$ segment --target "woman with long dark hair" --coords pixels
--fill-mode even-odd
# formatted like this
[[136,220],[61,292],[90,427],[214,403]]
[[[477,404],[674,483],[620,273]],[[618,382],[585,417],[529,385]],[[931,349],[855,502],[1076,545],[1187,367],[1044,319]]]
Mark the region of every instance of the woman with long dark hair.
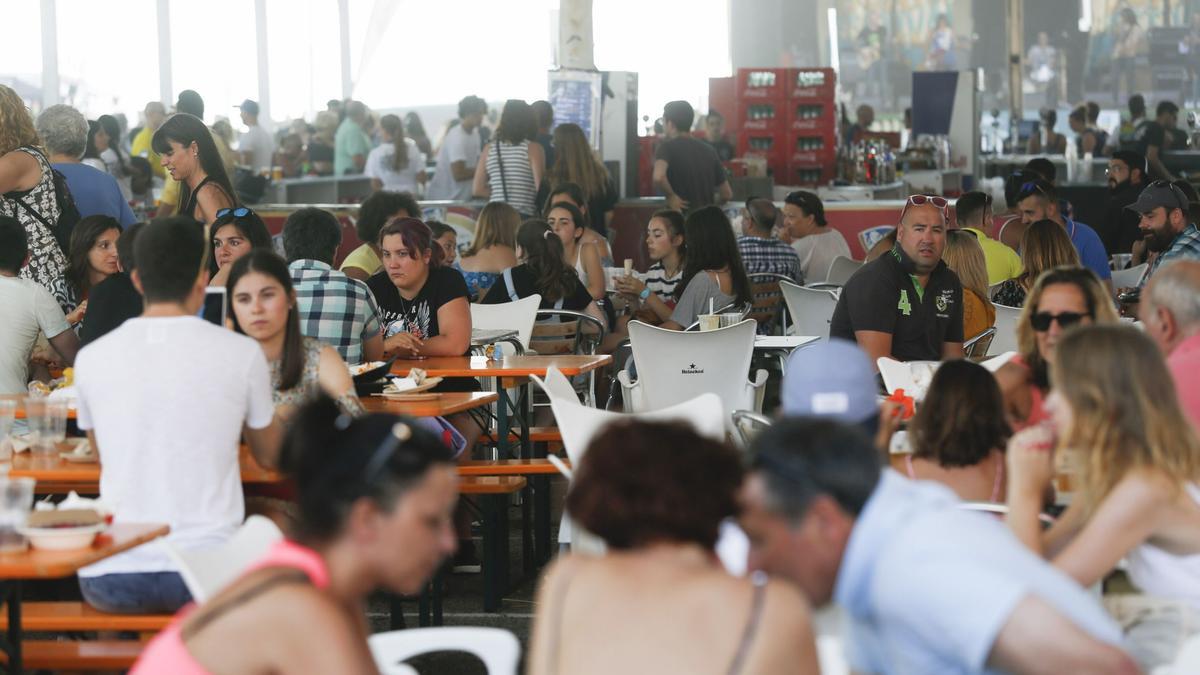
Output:
[[[715,311],[731,304],[747,304],[751,302],[751,287],[744,268],[729,219],[719,207],[709,206],[695,210],[687,216],[685,223],[685,237],[687,248],[683,274],[684,283],[676,287],[677,301],[670,319],[660,327],[682,331],[696,321],[699,314],[708,313],[710,305]],[[663,302],[651,293],[644,301],[648,306]]]
[[84,154],[80,163],[90,166],[106,173],[108,172],[107,166],[101,157],[102,150],[108,147],[109,140],[106,132],[97,120],[88,120],[88,131]]
[[117,242],[122,232],[119,222],[110,216],[94,215],[80,220],[73,229],[71,237],[67,276],[79,303],[66,317],[71,325],[79,323],[86,313],[87,299],[91,288],[119,270],[118,263]]
[[198,117],[185,113],[177,113],[168,118],[153,135],[152,148],[160,155],[162,165],[175,180],[180,182],[179,200],[175,212],[209,226],[215,221],[217,212],[237,205],[236,195],[210,130]]
[[212,251],[209,257],[210,286],[225,286],[233,263],[254,249],[274,250],[271,236],[264,222],[255,212],[245,206],[219,211],[210,231]]
[[426,157],[418,148],[415,142],[405,136],[404,126],[400,117],[389,114],[380,118],[380,128],[382,132],[383,143],[369,152],[363,174],[371,179],[372,189],[376,191],[406,192],[417,194],[419,184],[424,184],[426,179],[425,169]]
[[294,409],[316,399],[323,394],[333,399],[344,413],[356,416],[364,414],[347,366],[333,347],[301,334],[295,294],[286,262],[272,250],[260,248],[248,252],[231,265],[226,286],[230,302],[234,331],[253,337],[262,347],[270,368],[274,404],[281,419],[288,419]]
[[545,154],[542,146],[532,140],[536,135],[536,124],[532,109],[525,101],[512,99],[507,101],[503,109],[494,140],[485,147],[479,158],[474,176],[473,194],[478,197],[486,197],[491,201],[503,201],[512,206],[525,217],[531,217],[537,213],[536,197],[545,171]]
[[574,270],[563,262],[562,242],[546,222],[538,219],[529,219],[522,224],[517,235],[518,253],[522,264],[505,270],[500,279],[493,285],[482,300],[483,304],[497,304],[517,300],[537,293],[541,296],[540,309],[564,309],[585,312],[604,322],[603,315]]
[[547,221],[555,234],[560,238],[563,248],[564,262],[574,268],[581,281],[595,300],[605,299],[605,282],[601,254],[596,245],[583,242],[586,229],[586,218],[579,209],[567,202],[557,202],[547,211]]
[[178,673],[339,672],[376,673],[378,668],[367,643],[369,631],[364,618],[368,596],[379,587],[397,594],[417,594],[455,547],[451,516],[457,502],[457,478],[450,452],[440,440],[410,419],[378,414],[351,420],[324,397],[300,410],[282,448],[281,466],[295,481],[298,518],[289,538],[274,545],[267,554],[203,605],[190,605],[145,648],[133,674]]
[[96,143],[100,152],[99,157],[105,163],[108,173],[116,179],[121,190],[123,197],[128,201],[132,199],[131,178],[132,172],[130,168],[128,159],[121,147],[121,126],[117,119],[111,115],[102,115],[96,120],[104,130],[105,139],[103,143]]

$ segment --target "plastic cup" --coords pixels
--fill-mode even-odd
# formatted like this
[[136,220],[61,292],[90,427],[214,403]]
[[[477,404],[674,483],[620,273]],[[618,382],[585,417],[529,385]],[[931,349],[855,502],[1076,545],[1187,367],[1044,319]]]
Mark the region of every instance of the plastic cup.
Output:
[[5,461],[9,459],[12,451],[11,438],[17,406],[17,401],[10,399],[0,399],[0,461]]
[[720,318],[719,327],[722,328],[733,326],[741,322],[743,318],[740,313],[725,313],[718,315]]
[[709,331],[719,329],[721,326],[721,315],[717,314],[700,314],[698,317],[700,331]]
[[35,479],[27,477],[15,478],[0,473],[0,552],[7,552],[24,550],[26,543],[24,537],[17,532],[17,528],[25,526],[32,507]]
[[623,260],[625,276],[632,276],[633,266],[633,259],[627,258]]
[[52,400],[44,398],[33,397],[25,399],[26,413],[32,452],[42,454],[52,453],[57,447],[58,443],[65,439],[67,408],[67,401]]

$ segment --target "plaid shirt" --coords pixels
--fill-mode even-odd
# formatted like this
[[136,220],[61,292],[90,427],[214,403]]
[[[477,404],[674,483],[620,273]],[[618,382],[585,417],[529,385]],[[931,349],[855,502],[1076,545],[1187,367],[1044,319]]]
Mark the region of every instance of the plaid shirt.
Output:
[[1159,255],[1149,267],[1139,283],[1139,288],[1143,287],[1159,267],[1166,263],[1181,259],[1200,260],[1200,230],[1194,222],[1187,226],[1173,241],[1170,247]]
[[785,275],[798,284],[803,283],[803,277],[797,252],[782,240],[749,236],[739,236],[737,242],[746,274],[772,273]]
[[373,296],[365,284],[331,268],[328,264],[313,259],[293,261],[289,266],[296,295],[302,334],[316,339],[335,347],[347,364],[358,364],[364,361],[363,341],[381,334],[379,311]]

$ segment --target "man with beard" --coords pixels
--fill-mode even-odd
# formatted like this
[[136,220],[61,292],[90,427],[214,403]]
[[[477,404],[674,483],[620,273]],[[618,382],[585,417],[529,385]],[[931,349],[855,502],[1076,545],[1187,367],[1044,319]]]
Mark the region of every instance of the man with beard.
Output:
[[1141,238],[1138,214],[1125,208],[1136,201],[1144,186],[1146,178],[1145,173],[1146,162],[1144,156],[1131,150],[1119,150],[1114,152],[1108,164],[1107,177],[1110,197],[1103,224],[1099,232],[1106,251],[1111,254],[1130,253],[1134,242]]
[[941,259],[946,241],[946,201],[938,196],[913,195],[906,201],[896,232],[896,243],[891,251],[864,265],[844,286],[832,318],[830,337],[857,342],[875,365],[877,358],[886,356],[902,361],[951,359],[963,357],[962,286],[958,278]]
[[1139,283],[1139,288],[1143,287],[1161,266],[1172,261],[1185,259],[1200,260],[1200,231],[1195,223],[1189,223],[1189,203],[1187,197],[1181,189],[1167,181],[1158,180],[1148,185],[1141,193],[1137,201],[1126,208],[1140,215],[1139,227],[1150,251],[1158,254]]
[[1074,220],[1062,212],[1059,198],[1056,188],[1048,182],[1041,180],[1034,180],[1021,185],[1016,196],[1017,212],[1026,227],[1038,221],[1048,219],[1057,222],[1065,229],[1077,251],[1082,265],[1091,270],[1112,290],[1111,273],[1108,263],[1108,255],[1100,238],[1092,228],[1085,224]]

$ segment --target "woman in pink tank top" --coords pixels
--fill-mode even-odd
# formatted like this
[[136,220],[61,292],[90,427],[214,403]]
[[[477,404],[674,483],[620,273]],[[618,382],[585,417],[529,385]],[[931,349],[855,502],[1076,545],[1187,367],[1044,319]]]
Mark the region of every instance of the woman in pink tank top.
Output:
[[1002,397],[998,385],[986,368],[967,360],[956,360],[943,363],[935,373],[925,397],[909,427],[909,433],[914,453],[906,458],[906,472],[910,478],[938,481],[950,487],[963,501],[985,501],[1000,503],[1004,502],[1004,448],[1011,433],[1005,414]]
[[417,593],[455,547],[453,514],[457,501],[457,476],[450,452],[440,440],[406,420],[388,415],[373,415],[353,420],[341,414],[333,401],[323,397],[299,411],[282,451],[281,466],[295,478],[299,517],[294,532],[243,573],[241,577],[200,606],[189,605],[147,647],[132,672],[136,674],[277,673],[325,672],[376,673],[376,666],[367,645],[365,598],[378,587],[400,594]]
[[1064,267],[1048,269],[1035,282],[1027,297],[1017,325],[1019,353],[995,373],[1000,385],[1009,419],[1014,431],[1037,425],[1047,419],[1043,400],[1050,390],[1048,364],[1053,358],[1056,344],[1067,329],[1075,325],[1114,324],[1119,320],[1109,293],[1086,267]]

